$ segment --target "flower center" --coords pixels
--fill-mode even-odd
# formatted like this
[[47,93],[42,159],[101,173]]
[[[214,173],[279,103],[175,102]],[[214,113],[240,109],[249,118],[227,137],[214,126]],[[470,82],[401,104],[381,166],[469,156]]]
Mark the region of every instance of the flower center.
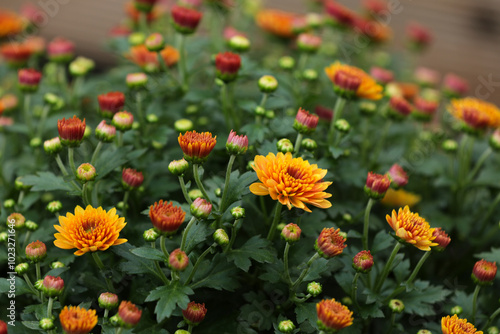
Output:
[[295,179],[302,179],[304,176],[304,170],[300,168],[297,166],[288,166],[287,169],[287,174],[294,178]]
[[86,220],[82,223],[82,227],[85,231],[87,233],[91,232],[96,228],[97,224],[94,220]]

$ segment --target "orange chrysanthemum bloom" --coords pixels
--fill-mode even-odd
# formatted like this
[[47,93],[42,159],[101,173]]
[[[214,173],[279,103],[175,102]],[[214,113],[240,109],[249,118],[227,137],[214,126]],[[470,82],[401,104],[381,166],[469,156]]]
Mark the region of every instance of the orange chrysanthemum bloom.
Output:
[[460,319],[456,314],[452,316],[443,317],[441,321],[441,326],[443,334],[483,334],[483,331],[477,331],[473,324],[467,322],[467,319]]
[[59,315],[60,322],[64,333],[71,334],[87,334],[96,326],[98,319],[96,311],[91,309],[87,310],[78,306],[65,306]]
[[318,318],[318,325],[321,330],[330,331],[335,330],[333,331],[339,330],[352,325],[353,321],[352,312],[344,305],[338,302],[333,299],[328,300],[323,300],[316,305],[317,312]]
[[343,73],[342,77],[346,76],[351,78],[355,78],[360,81],[360,83],[355,92],[356,97],[361,98],[373,100],[378,100],[382,98],[383,87],[376,82],[372,77],[362,70],[356,67],[342,64],[338,61],[325,68],[325,72],[330,79],[335,85],[336,81],[336,77],[338,79],[337,73]]
[[210,132],[197,133],[195,130],[186,132],[184,135],[179,134],[178,141],[181,148],[184,154],[184,159],[191,162],[194,164],[199,164],[204,162],[214,147],[216,143],[216,135],[214,138]]
[[0,11],[0,39],[8,36],[15,35],[23,31],[25,26],[25,21],[21,17],[14,13],[9,11]]
[[89,205],[84,210],[81,206],[76,206],[74,215],[68,212],[66,216],[60,216],[59,221],[60,225],[54,225],[54,228],[59,232],[54,235],[56,239],[54,242],[55,246],[64,249],[70,249],[75,248],[79,249],[73,253],[78,256],[82,255],[88,252],[103,251],[107,249],[111,246],[119,245],[127,242],[127,239],[119,239],[119,233],[126,226],[125,218],[120,218],[116,213],[116,208],[113,208],[107,212],[101,207],[95,208]]
[[150,206],[149,215],[152,222],[155,228],[161,233],[168,235],[174,234],[177,231],[184,221],[185,217],[185,213],[181,207],[174,206],[171,202],[165,202],[161,199],[159,202],[155,202],[155,204]]
[[[130,47],[130,52],[125,56],[139,66],[147,72],[155,72],[160,68],[158,60],[157,54],[148,50],[145,45],[140,45]],[[160,53],[166,65],[170,67],[174,65],[178,62],[179,58],[179,54],[178,50],[171,46],[167,45],[164,49],[160,51]]]
[[408,206],[411,208],[413,207],[421,201],[421,196],[401,189],[396,190],[392,188],[389,188],[380,203],[387,206],[394,207],[401,207]]
[[468,97],[461,99],[453,99],[448,107],[448,111],[456,118],[462,120],[469,127],[474,129],[496,128],[500,127],[500,109],[495,105],[476,98]]
[[400,208],[398,212],[394,210],[392,212],[392,216],[387,214],[386,219],[392,229],[396,232],[396,236],[402,240],[413,245],[423,251],[430,251],[432,246],[437,246],[438,244],[432,241],[436,238],[433,234],[435,229],[430,227],[429,223],[422,217],[420,217],[418,213],[412,213],[407,205],[403,208]]
[[290,152],[284,154],[280,152],[276,155],[270,153],[265,157],[260,155],[255,157],[253,169],[255,170],[260,181],[250,185],[250,190],[253,194],[261,196],[270,195],[273,200],[278,200],[281,204],[286,205],[289,209],[296,207],[311,213],[311,211],[306,205],[307,203],[320,208],[327,208],[331,207],[331,203],[325,199],[331,197],[331,194],[324,192],[332,182],[323,182],[323,179],[327,172],[327,169],[319,169],[316,164],[310,165],[308,161],[305,161],[301,158],[293,158]]
[[257,25],[264,30],[268,31],[270,33],[280,37],[289,38],[293,37],[295,35],[293,31],[293,23],[297,16],[296,14],[291,13],[283,11],[271,9],[265,9],[267,10],[262,10],[257,13],[256,18]]

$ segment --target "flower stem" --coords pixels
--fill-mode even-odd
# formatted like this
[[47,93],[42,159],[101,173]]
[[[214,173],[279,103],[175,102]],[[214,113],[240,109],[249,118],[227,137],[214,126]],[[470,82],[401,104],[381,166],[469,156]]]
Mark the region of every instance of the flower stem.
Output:
[[472,312],[471,323],[475,324],[475,319],[477,308],[477,300],[479,292],[481,287],[480,285],[476,285],[476,287],[474,291],[472,303],[472,308],[473,306]]
[[299,132],[297,135],[297,136],[294,147],[294,156],[297,157],[299,153],[302,139],[303,138],[303,134]]
[[226,127],[228,130],[234,127],[231,123],[231,120],[229,111],[228,106],[228,90],[227,85],[225,82],[223,85],[222,83],[221,92],[220,90],[222,109],[226,125]]
[[191,334],[192,334],[193,329],[193,325],[191,324],[189,324],[188,327],[188,332]]
[[267,236],[267,239],[271,241],[272,240],[273,240],[275,232],[280,221],[281,216],[281,212],[283,205],[278,201],[276,204],[274,219],[271,226]]
[[331,121],[328,137],[328,144],[332,144],[334,140],[335,130],[335,122],[339,119],[340,119],[342,112],[346,104],[347,100],[341,97],[338,97],[335,104],[333,118]]
[[385,124],[384,128],[383,128],[376,147],[374,151],[372,156],[371,163],[373,165],[377,163],[380,154],[384,146],[384,143],[390,128],[392,124],[392,120],[388,119]]
[[128,190],[124,192],[123,204],[122,215],[125,219],[126,216],[127,206],[128,199],[130,194],[130,191]]
[[368,201],[365,211],[364,218],[364,224],[362,240],[363,248],[365,250],[369,250],[368,244],[369,224],[369,219],[371,210],[373,205],[374,205],[375,201],[374,199],[370,198]]
[[178,177],[182,192],[184,196],[184,197],[188,203],[188,204],[192,204],[192,201],[188,195],[188,194],[184,180],[183,176],[182,175],[178,176]]
[[83,184],[82,191],[82,200],[85,206],[85,207],[89,205],[90,205],[90,201],[88,195],[88,182],[86,182]]
[[293,284],[293,283],[290,276],[289,269],[289,255],[290,243],[288,242],[286,242],[283,258],[284,264],[284,271],[288,285],[291,287]]
[[377,294],[378,293],[382,286],[389,273],[390,270],[393,262],[397,254],[401,247],[401,243],[397,242],[391,254],[389,259],[386,264],[381,274],[378,278],[375,285],[374,290]]
[[306,264],[306,268],[302,271],[298,279],[294,282],[293,283],[291,289],[294,291],[302,282],[309,271],[311,266],[314,261],[320,257],[320,255],[316,252],[308,261]]
[[488,147],[482,154],[478,160],[472,171],[469,174],[467,179],[467,183],[470,183],[474,178],[479,171],[482,166],[487,159],[491,154],[493,152],[491,148],[492,147]]
[[24,96],[24,103],[23,107],[25,122],[28,128],[28,132],[31,133],[32,126],[31,119],[32,114],[30,112],[31,98],[31,94],[25,93]]
[[94,165],[100,151],[103,145],[103,142],[101,141],[99,141],[96,147],[92,156],[90,164],[93,165]]
[[36,296],[40,298],[40,294],[38,290],[35,289],[28,275],[27,274],[23,274],[23,278],[24,278],[27,284],[30,289]]
[[145,122],[142,106],[142,95],[140,91],[139,90],[136,94],[135,99],[136,97],[136,107],[139,120],[141,127],[144,126]]
[[183,34],[179,34],[179,49],[180,57],[179,61],[180,65],[180,73],[182,86],[181,87],[184,92],[187,92],[189,88],[188,82],[187,63],[187,56],[185,48],[185,37]]
[[195,274],[198,269],[199,265],[200,265],[202,260],[211,252],[211,250],[217,246],[217,243],[214,243],[209,247],[200,255],[191,271],[189,276],[186,281],[184,285],[189,285]]
[[36,277],[37,281],[41,279],[41,273],[40,262],[36,262],[36,266],[35,264],[36,270]]
[[[155,266],[163,282],[167,285],[169,284],[169,280],[168,279],[165,275],[160,266],[159,262],[156,260],[154,260]],[[151,242],[151,248],[156,249],[156,244],[155,242]],[[163,245],[165,244],[164,239],[161,239],[160,237],[160,244]],[[166,254],[166,258],[168,259],[168,251]],[[163,252],[164,249],[165,248],[161,246]],[[166,248],[165,250],[164,254],[165,256]]]
[[115,291],[115,289],[112,281],[105,275],[104,270],[105,269],[104,265],[101,260],[97,252],[92,252],[92,256],[97,265],[104,277],[106,281],[107,286],[109,291],[114,293]]
[[403,286],[401,286],[394,290],[394,291],[390,296],[385,299],[389,300],[400,294],[402,292],[411,284],[412,284],[424,263],[430,255],[432,251],[426,251],[417,264],[409,278],[406,281]]
[[228,163],[226,173],[224,187],[223,194],[222,192],[222,197],[219,209],[219,213],[222,215],[224,212],[226,208],[225,202],[227,198],[227,196],[229,185],[230,177],[232,169],[236,156],[237,155],[231,155]]
[[103,319],[107,319],[109,315],[109,310],[107,309],[105,309],[103,317],[105,318]]
[[500,306],[498,309],[494,311],[490,317],[489,317],[487,322],[485,326],[484,327],[483,331],[486,331],[489,327],[491,323],[500,313]]
[[55,159],[57,163],[59,168],[64,176],[68,176],[69,175],[67,170],[64,165],[61,159],[59,154],[58,153],[55,157]]
[[226,253],[231,250],[233,245],[236,238],[236,236],[240,226],[239,224],[241,220],[237,218],[233,224],[231,232],[231,237],[229,243],[226,247],[224,251],[224,253]]
[[36,133],[36,137],[41,137],[43,133],[45,122],[47,117],[50,110],[50,106],[46,105],[43,107],[42,114],[40,120],[38,124],[37,132]]
[[[115,334],[122,334],[123,330],[123,327],[118,327],[117,329],[116,327],[116,331]],[[143,14],[142,12],[141,14]]]
[[358,285],[357,283],[360,276],[360,273],[358,272],[357,271],[353,279],[351,290],[351,298],[354,304],[359,311],[360,307],[357,300],[357,293]]
[[74,161],[74,148],[72,147],[68,147],[68,156],[71,172],[72,170],[72,175],[75,175],[76,173],[76,169]]
[[193,216],[191,219],[183,232],[182,236],[182,240],[180,248],[182,252],[183,250],[184,252],[186,243],[188,233],[193,224],[196,222],[196,218]]
[[52,316],[53,300],[54,301],[52,297],[49,297],[47,308],[47,317],[49,318],[53,317]]
[[148,35],[148,28],[147,17],[147,13],[143,12],[140,12],[139,15],[139,30],[146,35]]
[[193,172],[196,184],[202,193],[204,198],[208,201],[210,202],[210,199],[202,183],[201,182],[199,174],[199,165],[197,164],[193,164]]

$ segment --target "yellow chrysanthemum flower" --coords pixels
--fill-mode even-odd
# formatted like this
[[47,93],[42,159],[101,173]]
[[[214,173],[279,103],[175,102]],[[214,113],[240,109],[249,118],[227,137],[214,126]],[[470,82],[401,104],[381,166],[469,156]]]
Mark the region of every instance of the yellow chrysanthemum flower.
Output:
[[284,154],[280,152],[276,155],[270,153],[265,157],[260,155],[255,157],[253,167],[260,181],[250,185],[250,190],[253,194],[261,196],[270,195],[273,200],[278,200],[281,204],[286,205],[289,209],[296,207],[311,213],[311,211],[306,205],[307,203],[320,208],[327,208],[331,207],[331,203],[325,199],[331,197],[331,194],[324,192],[332,182],[322,182],[322,181],[328,170],[318,168],[315,164],[311,165],[306,161],[301,158],[293,158],[290,152]]
[[415,194],[401,189],[396,190],[392,188],[389,188],[380,203],[387,206],[394,207],[401,207],[408,206],[411,208],[413,207],[421,201],[421,196]]
[[448,111],[456,118],[461,120],[474,129],[495,128],[500,127],[500,109],[495,105],[476,98],[468,97],[467,98],[457,99],[453,99],[448,107]]
[[125,218],[120,218],[116,213],[116,208],[113,208],[107,212],[101,207],[95,208],[89,205],[85,210],[81,206],[76,206],[74,215],[68,212],[66,216],[60,216],[59,221],[60,225],[54,225],[54,227],[59,233],[55,233],[56,240],[54,242],[55,246],[64,249],[70,249],[75,248],[79,249],[73,254],[79,256],[88,252],[103,251],[107,249],[111,246],[123,244],[128,241],[125,239],[119,239],[119,233],[126,226]]
[[355,97],[373,100],[378,100],[382,98],[383,87],[376,82],[372,77],[362,70],[356,67],[342,64],[338,61],[325,68],[325,72],[335,86],[340,86],[339,88],[343,90],[354,90]]
[[432,242],[436,238],[433,234],[435,229],[430,227],[429,223],[422,217],[420,217],[418,213],[412,213],[407,205],[403,208],[400,208],[398,212],[394,210],[392,211],[392,215],[387,215],[386,219],[392,229],[396,232],[396,236],[402,240],[413,245],[423,251],[430,251],[432,246],[436,246],[439,244]]
[[441,321],[441,326],[443,334],[483,334],[483,331],[477,331],[473,324],[467,322],[467,319],[460,319],[456,314],[452,316],[443,317]]

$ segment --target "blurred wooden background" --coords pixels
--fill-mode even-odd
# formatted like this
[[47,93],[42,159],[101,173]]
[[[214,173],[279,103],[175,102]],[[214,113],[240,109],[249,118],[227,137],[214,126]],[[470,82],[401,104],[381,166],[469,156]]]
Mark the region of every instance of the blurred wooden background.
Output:
[[[390,24],[394,31],[395,48],[402,48],[406,23],[410,21],[417,21],[430,29],[434,35],[434,42],[423,58],[419,60],[420,64],[436,69],[442,73],[453,72],[468,79],[471,86],[470,94],[500,104],[500,0],[389,0],[388,2],[403,8],[400,12],[391,16]],[[90,56],[103,63],[107,63],[112,59],[103,49],[109,30],[123,19],[125,0],[32,0],[33,3],[43,8],[48,15],[47,23],[43,28],[42,33],[49,38],[60,35],[69,38],[76,43],[79,54]],[[305,13],[307,0],[264,0],[264,6]],[[17,10],[24,1],[18,0],[0,0],[0,7]],[[337,0],[356,10],[360,7],[360,0]]]

